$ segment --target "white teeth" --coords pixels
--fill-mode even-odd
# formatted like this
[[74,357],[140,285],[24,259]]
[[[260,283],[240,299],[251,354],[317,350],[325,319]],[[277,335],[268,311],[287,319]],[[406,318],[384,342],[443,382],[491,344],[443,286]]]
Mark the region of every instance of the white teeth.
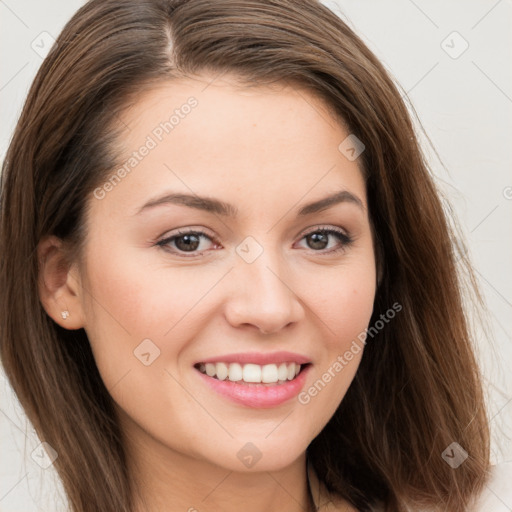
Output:
[[266,383],[276,383],[278,380],[278,373],[277,366],[274,364],[267,364],[269,365],[265,365],[262,367],[261,376],[261,382]]
[[283,381],[287,380],[288,372],[288,371],[286,363],[283,363],[279,365],[278,372],[278,379]]
[[254,364],[245,364],[243,367],[243,381],[251,383],[261,383],[261,374],[262,376],[261,366]]
[[216,375],[216,365],[211,363],[206,363],[205,367],[206,373],[208,376],[212,377]]
[[234,382],[242,380],[243,376],[242,366],[240,364],[236,363],[231,363],[229,366],[229,371],[228,376],[230,381],[234,381]]
[[225,380],[228,376],[228,366],[224,363],[217,363],[216,366],[216,374],[218,379],[221,380]]
[[229,380],[233,382],[243,381],[249,383],[281,383],[285,381],[294,379],[300,371],[301,365],[294,363],[282,363],[278,365],[274,364],[260,365],[250,363],[243,365],[236,363],[227,364],[222,362],[216,363],[203,363],[199,364],[199,371],[211,377],[215,377],[220,380]]

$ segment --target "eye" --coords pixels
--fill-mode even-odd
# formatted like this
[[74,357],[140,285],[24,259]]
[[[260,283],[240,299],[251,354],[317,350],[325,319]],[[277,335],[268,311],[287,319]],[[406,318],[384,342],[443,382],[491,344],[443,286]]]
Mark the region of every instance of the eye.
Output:
[[175,234],[165,238],[155,244],[173,253],[193,253],[190,255],[195,256],[203,252],[208,249],[208,243],[200,243],[206,239],[213,243],[212,238],[202,231],[179,231]]
[[[171,253],[184,257],[191,257],[198,256],[210,249],[212,244],[216,246],[216,241],[206,233],[200,230],[187,230],[180,231],[157,242],[156,245]],[[314,252],[331,253],[336,253],[345,249],[354,241],[349,235],[340,230],[332,228],[318,228],[302,237],[301,241],[305,240],[308,245]],[[330,239],[338,239],[338,245],[333,248]],[[185,255],[189,252],[189,256]]]
[[[305,235],[301,240],[306,240],[306,242],[310,248],[317,252],[323,251],[327,253],[336,253],[346,249],[354,240],[347,234],[340,230],[332,228],[318,228],[314,231],[312,231]],[[330,247],[329,249],[329,239],[333,240],[333,238],[338,240],[338,246]]]

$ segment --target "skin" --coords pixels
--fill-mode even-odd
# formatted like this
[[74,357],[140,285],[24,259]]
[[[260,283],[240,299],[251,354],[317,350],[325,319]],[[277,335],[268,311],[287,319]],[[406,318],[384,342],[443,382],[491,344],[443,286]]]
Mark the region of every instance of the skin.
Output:
[[[376,268],[364,182],[358,160],[349,161],[337,148],[350,133],[328,113],[326,106],[307,91],[283,84],[266,87],[239,87],[234,76],[225,75],[220,80],[204,75],[161,85],[145,92],[119,119],[126,127],[120,138],[123,163],[171,113],[193,95],[199,104],[102,199],[91,197],[86,248],[82,259],[63,269],[61,241],[51,236],[40,243],[39,254],[44,262],[40,295],[47,313],[64,328],[86,330],[100,374],[116,404],[133,474],[142,494],[139,510],[307,511],[305,451],[336,410],[357,371],[362,350],[306,405],[294,399],[276,407],[256,409],[233,403],[207,387],[192,365],[203,359],[229,353],[290,351],[307,356],[312,363],[304,390],[314,385],[369,324],[376,287]],[[136,213],[146,202],[168,191],[214,197],[238,208],[237,219],[174,204],[161,205]],[[344,189],[361,199],[362,207],[348,200],[302,218],[295,215],[303,205]],[[177,229],[206,231],[195,253],[186,252],[171,241],[166,250],[154,243],[176,233]],[[330,234],[321,248],[305,237],[319,227],[341,229],[354,239],[348,246]],[[249,264],[234,250],[249,235],[264,249],[256,260]],[[145,338],[159,348],[161,354],[147,367],[133,353]],[[254,444],[263,456],[252,468],[245,467],[236,455],[247,442]],[[65,308],[71,314],[66,320],[60,316]]]

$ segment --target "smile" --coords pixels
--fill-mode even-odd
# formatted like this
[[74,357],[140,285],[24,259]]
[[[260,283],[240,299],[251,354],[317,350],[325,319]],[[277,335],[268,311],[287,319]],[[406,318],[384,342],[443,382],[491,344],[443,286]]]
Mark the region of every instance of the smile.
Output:
[[302,365],[293,362],[277,364],[271,364],[261,365],[253,363],[242,364],[234,363],[216,362],[218,363],[200,363],[196,366],[199,371],[208,376],[222,381],[227,380],[233,382],[247,383],[280,384],[292,380],[300,373]]
[[313,365],[308,357],[288,352],[260,353],[251,352],[242,354],[227,354],[202,360],[193,365],[201,381],[212,391],[217,395],[234,404],[252,408],[273,408],[289,402],[298,395],[305,385],[306,379]]

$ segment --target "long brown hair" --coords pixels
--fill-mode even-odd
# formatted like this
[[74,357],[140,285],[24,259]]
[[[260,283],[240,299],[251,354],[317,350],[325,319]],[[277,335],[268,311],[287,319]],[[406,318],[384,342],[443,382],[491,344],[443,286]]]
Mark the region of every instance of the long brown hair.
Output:
[[[57,451],[56,467],[73,511],[132,511],[133,490],[127,470],[123,441],[111,398],[96,367],[84,329],[65,330],[49,318],[38,297],[37,243],[52,233],[68,243],[70,261],[79,256],[87,237],[83,223],[90,194],[119,164],[115,149],[119,114],[144,86],[206,71],[236,73],[247,86],[283,81],[301,86],[318,96],[365,146],[361,159],[381,273],[371,325],[394,303],[402,305],[402,311],[369,341],[353,383],[331,420],[306,450],[320,480],[363,512],[382,501],[388,511],[404,511],[413,504],[442,505],[442,510],[461,511],[485,483],[489,462],[489,430],[480,377],[462,299],[462,287],[450,223],[418,144],[407,108],[388,73],[356,34],[325,6],[313,0],[90,0],[67,24],[35,77],[4,162],[1,176],[0,349],[6,375],[39,436]],[[440,455],[455,441],[470,455],[456,470]]]

